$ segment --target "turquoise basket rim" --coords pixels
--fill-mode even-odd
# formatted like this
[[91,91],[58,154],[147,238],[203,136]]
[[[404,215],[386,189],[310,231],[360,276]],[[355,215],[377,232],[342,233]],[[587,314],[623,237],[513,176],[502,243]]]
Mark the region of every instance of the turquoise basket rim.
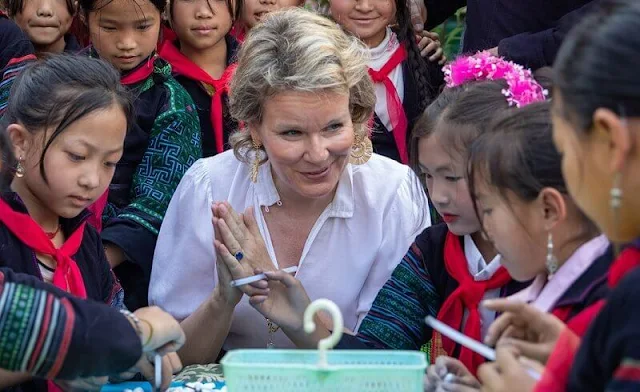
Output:
[[243,362],[237,361],[236,357],[243,355],[260,354],[265,354],[266,351],[281,354],[292,354],[296,355],[305,354],[313,354],[318,355],[318,350],[276,350],[254,349],[240,349],[230,351],[223,357],[220,363],[225,367],[237,369],[242,368],[247,368],[260,369],[278,367],[284,367],[291,369],[322,371],[363,370],[371,370],[372,366],[381,366],[377,364],[345,364],[333,365],[330,363],[332,357],[339,356],[344,358],[365,356],[370,357],[382,357],[386,358],[403,357],[416,361],[415,363],[392,365],[386,366],[391,370],[424,370],[427,366],[426,358],[424,353],[416,351],[386,350],[331,350],[327,351],[327,359],[330,365],[325,369],[319,369],[317,364],[283,363],[276,364]]

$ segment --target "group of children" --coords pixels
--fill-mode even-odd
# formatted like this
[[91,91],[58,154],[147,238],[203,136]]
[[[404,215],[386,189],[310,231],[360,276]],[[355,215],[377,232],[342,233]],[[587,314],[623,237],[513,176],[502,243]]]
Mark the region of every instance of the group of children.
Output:
[[[500,302],[483,306],[483,301],[507,297],[528,303],[540,313],[549,313],[568,326],[554,352],[534,359],[548,363],[541,384],[560,390],[631,390],[638,385],[637,317],[633,313],[638,276],[637,211],[630,200],[636,189],[633,176],[640,81],[630,64],[640,48],[634,29],[640,22],[640,7],[624,4],[610,7],[580,25],[559,55],[554,88],[515,64],[484,53],[459,59],[441,70],[438,61],[422,51],[428,44],[414,33],[408,4],[402,0],[331,0],[330,15],[346,32],[358,36],[370,50],[369,73],[374,82],[377,100],[370,128],[374,152],[414,167],[441,222],[421,233],[381,290],[355,335],[344,335],[339,347],[424,350],[433,364],[438,357],[452,357],[429,368],[426,389],[435,391],[443,384],[491,390],[518,390],[534,384],[520,373],[507,372],[504,363],[483,366],[485,359],[423,325],[425,316],[432,315],[477,340],[488,338],[491,324],[520,316]],[[77,296],[133,310],[146,306],[156,239],[171,197],[187,169],[198,159],[227,151],[230,134],[242,126],[228,114],[228,89],[237,52],[246,35],[269,11],[301,5],[297,1],[129,0],[8,0],[0,35],[12,28],[7,19],[12,19],[32,43],[16,37],[1,64],[6,66],[0,90],[2,130],[6,135],[4,166],[14,168],[0,198],[0,265],[39,278]],[[302,303],[262,308],[260,298],[251,303],[286,333],[296,334],[291,312],[302,318]],[[501,340],[525,356],[531,334],[516,334],[512,326]],[[70,31],[73,19],[79,16],[86,22],[90,44],[84,50]],[[13,380],[24,390],[55,390],[55,385],[26,377]],[[303,290],[289,274],[268,272],[268,279],[285,282],[288,294]],[[312,347],[323,331],[301,343]],[[621,254],[610,242],[628,244]],[[72,52],[76,55],[47,57],[48,53]]]

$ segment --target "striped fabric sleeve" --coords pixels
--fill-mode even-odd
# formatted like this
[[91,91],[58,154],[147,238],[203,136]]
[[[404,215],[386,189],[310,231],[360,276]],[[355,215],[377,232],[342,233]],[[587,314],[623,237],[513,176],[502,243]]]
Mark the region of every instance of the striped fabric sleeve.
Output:
[[395,269],[391,277],[379,292],[368,314],[363,321],[358,331],[357,336],[362,342],[371,347],[379,349],[391,349],[420,350],[428,341],[430,337],[426,336],[426,328],[424,320],[427,315],[436,316],[441,301],[426,269],[421,251],[416,244],[413,244],[401,262]]
[[5,282],[5,275],[0,272],[0,368],[12,371],[28,372],[36,376],[46,378],[54,378],[59,371],[66,357],[74,326],[74,312],[68,300],[56,298],[51,294],[26,285],[9,282]]
[[31,275],[16,273],[6,268],[0,268],[0,369],[29,373],[39,378],[63,380],[118,374],[130,370],[142,356],[142,347],[140,338],[126,317],[117,310],[99,302],[77,298],[46,283]]
[[0,82],[0,119],[2,118],[7,108],[11,87],[16,78],[25,67],[36,61],[36,57],[33,55],[28,55],[23,57],[10,60],[3,72],[2,79]]

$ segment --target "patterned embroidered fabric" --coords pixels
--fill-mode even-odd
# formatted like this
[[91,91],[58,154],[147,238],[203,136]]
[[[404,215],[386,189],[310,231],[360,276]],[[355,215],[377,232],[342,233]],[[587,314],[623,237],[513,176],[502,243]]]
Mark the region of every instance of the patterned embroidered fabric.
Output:
[[[64,362],[73,330],[74,314],[69,303],[54,297],[46,292],[24,285],[8,282],[0,287],[0,368],[21,371],[26,371],[41,377],[51,377],[57,374]],[[39,331],[39,334],[25,333],[25,331]],[[0,281],[4,284],[4,275],[0,273]]]
[[130,310],[135,310],[146,305],[152,261],[158,233],[170,201],[181,179],[189,168],[202,154],[200,125],[196,108],[189,94],[171,75],[171,66],[157,56],[153,61],[153,73],[141,82],[128,86],[136,96],[134,103],[136,117],[125,139],[125,150],[109,189],[108,201],[102,214],[103,221],[102,240],[121,248],[126,256],[126,261],[114,269],[126,292],[125,303]]
[[105,209],[103,221],[116,216],[135,221],[157,235],[164,215],[174,191],[185,172],[201,155],[201,144],[198,118],[191,98],[171,75],[171,67],[163,60],[155,59],[154,74],[145,80],[137,91],[140,95],[155,85],[158,78],[168,90],[168,102],[153,124],[147,149],[134,175],[131,194],[131,203],[124,208],[119,208],[110,202]]
[[418,246],[413,244],[389,280],[379,292],[368,314],[362,323],[358,331],[358,338],[366,344],[375,348],[386,349],[421,350],[429,353],[431,333],[427,333],[424,319],[427,315],[436,316],[441,303],[440,299],[423,262],[423,256]]

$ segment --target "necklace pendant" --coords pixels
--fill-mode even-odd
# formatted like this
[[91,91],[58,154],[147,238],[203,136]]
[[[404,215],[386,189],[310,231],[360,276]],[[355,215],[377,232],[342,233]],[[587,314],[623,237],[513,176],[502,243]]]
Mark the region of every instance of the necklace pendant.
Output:
[[274,343],[271,341],[270,340],[267,344],[267,349],[274,349],[275,347]]

